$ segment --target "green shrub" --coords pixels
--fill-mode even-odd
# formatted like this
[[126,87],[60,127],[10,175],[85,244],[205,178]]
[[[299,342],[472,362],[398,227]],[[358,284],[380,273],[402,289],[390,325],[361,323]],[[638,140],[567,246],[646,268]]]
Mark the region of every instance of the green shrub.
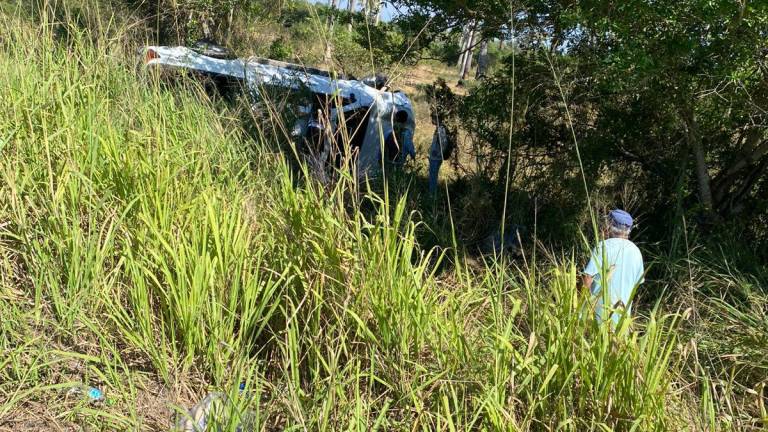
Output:
[[273,59],[286,61],[291,59],[293,55],[293,52],[291,47],[286,41],[283,37],[279,37],[279,38],[272,42],[269,48],[269,52],[268,56]]

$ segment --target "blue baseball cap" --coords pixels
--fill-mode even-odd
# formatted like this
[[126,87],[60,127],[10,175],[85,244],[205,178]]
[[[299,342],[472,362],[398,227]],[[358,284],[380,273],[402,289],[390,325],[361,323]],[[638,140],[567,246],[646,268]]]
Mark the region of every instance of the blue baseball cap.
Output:
[[631,228],[633,224],[633,219],[631,215],[625,211],[618,209],[614,209],[609,212],[610,218],[613,224],[625,228]]

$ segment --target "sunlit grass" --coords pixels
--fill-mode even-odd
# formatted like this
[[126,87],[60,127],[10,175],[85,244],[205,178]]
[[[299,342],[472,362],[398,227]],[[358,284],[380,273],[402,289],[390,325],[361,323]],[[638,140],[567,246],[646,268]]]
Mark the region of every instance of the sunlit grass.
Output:
[[[235,119],[220,113],[193,82],[164,90],[151,76],[136,74],[132,57],[110,42],[96,43],[72,30],[67,44],[56,43],[48,27],[35,28],[7,19],[2,27],[0,123],[0,247],[0,422],[33,429],[75,424],[94,428],[158,430],[170,427],[170,413],[213,390],[226,391],[235,402],[221,419],[223,430],[236,430],[238,416],[248,415],[256,430],[660,430],[736,427],[749,421],[734,417],[723,423],[722,410],[730,400],[719,373],[690,362],[678,314],[655,309],[614,329],[591,320],[589,296],[576,285],[577,260],[566,257],[537,262],[533,269],[489,261],[480,269],[458,261],[443,267],[444,251],[422,249],[415,238],[419,222],[407,211],[406,198],[360,192],[347,176],[330,188],[293,179],[295,174],[269,146],[248,140]],[[755,374],[765,369],[758,343],[765,340],[764,323],[744,309],[714,301],[707,305],[714,326],[748,349],[732,363]],[[97,385],[108,395],[104,403],[90,404],[71,389]],[[691,376],[698,387],[690,398],[681,393]],[[42,409],[44,415],[30,418],[23,413]],[[746,310],[765,304],[752,297]]]

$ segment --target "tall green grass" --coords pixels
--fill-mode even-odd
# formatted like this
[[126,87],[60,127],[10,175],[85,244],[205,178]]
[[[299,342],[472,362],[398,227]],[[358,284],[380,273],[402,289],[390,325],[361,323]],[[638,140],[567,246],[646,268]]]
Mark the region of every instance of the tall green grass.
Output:
[[[537,262],[535,269],[490,261],[480,268],[458,261],[441,273],[442,251],[421,249],[415,237],[419,222],[406,209],[405,199],[360,192],[346,176],[329,189],[307,181],[298,186],[284,158],[267,145],[273,138],[262,135],[255,145],[224,107],[213,106],[193,82],[166,89],[148,75],[136,72],[130,49],[71,30],[65,43],[57,41],[49,25],[33,26],[15,18],[2,23],[0,111],[0,336],[0,423],[35,429],[69,426],[122,430],[156,430],[170,428],[172,412],[213,390],[229,391],[235,401],[232,411],[249,411],[257,430],[571,430],[669,430],[718,428],[722,399],[710,392],[711,375],[700,368],[687,375],[678,316],[653,309],[643,318],[624,320],[616,330],[591,320],[588,295],[576,286],[577,260],[569,257]],[[70,389],[95,384],[107,393],[107,402],[92,405]],[[235,430],[237,415],[222,419],[222,430]],[[692,393],[681,387],[690,377],[703,387]],[[736,309],[723,319],[744,322]],[[751,345],[752,333],[733,336]]]

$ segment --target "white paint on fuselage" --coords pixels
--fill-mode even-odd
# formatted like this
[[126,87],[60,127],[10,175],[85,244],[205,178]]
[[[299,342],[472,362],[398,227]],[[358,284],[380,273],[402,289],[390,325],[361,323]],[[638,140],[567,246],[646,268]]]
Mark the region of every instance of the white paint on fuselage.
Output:
[[[364,139],[358,158],[358,175],[370,175],[379,170],[384,139],[392,130],[392,119],[395,112],[403,110],[408,113],[409,121],[406,127],[415,129],[414,113],[411,102],[404,93],[383,91],[376,89],[356,80],[339,79],[303,70],[297,67],[287,67],[276,64],[267,64],[255,58],[226,60],[208,57],[185,47],[150,46],[143,50],[144,55],[151,49],[158,56],[146,62],[146,67],[167,67],[187,69],[217,75],[231,77],[242,80],[250,90],[258,93],[261,86],[273,86],[298,90],[304,87],[315,93],[339,96],[355,102],[343,107],[343,111],[368,107],[370,111]],[[332,109],[330,114],[332,123],[336,123],[337,113],[336,109]]]

